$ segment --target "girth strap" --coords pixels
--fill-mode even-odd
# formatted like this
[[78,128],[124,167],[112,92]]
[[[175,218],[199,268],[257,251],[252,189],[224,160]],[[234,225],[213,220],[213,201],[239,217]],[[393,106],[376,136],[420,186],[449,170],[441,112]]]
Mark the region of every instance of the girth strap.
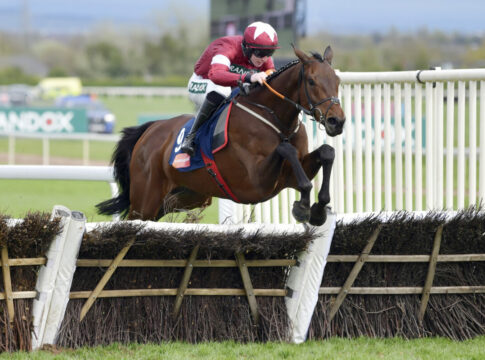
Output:
[[295,129],[288,137],[285,136],[280,129],[279,129],[273,124],[262,116],[247,107],[236,101],[233,101],[237,107],[238,107],[252,115],[265,124],[273,129],[280,137],[282,141],[288,141],[293,135],[297,133],[300,127],[301,121],[299,120]]
[[235,195],[230,189],[220,173],[214,160],[212,160],[206,156],[201,149],[201,154],[207,170],[209,174],[217,184],[222,193],[235,202],[240,203],[239,199]]

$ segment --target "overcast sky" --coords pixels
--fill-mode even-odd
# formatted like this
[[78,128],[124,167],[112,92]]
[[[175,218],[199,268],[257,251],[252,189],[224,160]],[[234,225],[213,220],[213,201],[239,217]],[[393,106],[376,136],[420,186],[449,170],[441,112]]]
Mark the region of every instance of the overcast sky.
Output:
[[[402,32],[411,32],[424,28],[433,31],[458,32],[470,34],[485,34],[485,0],[315,0],[307,0],[307,27],[309,34],[322,30],[338,33],[356,33],[387,32],[393,27]],[[163,14],[167,17],[175,9],[187,11],[187,17],[208,17],[210,0],[204,0],[80,0],[0,0],[0,29],[21,31],[25,23],[22,11],[24,5],[29,4],[30,19],[29,24],[33,29],[48,31],[53,28],[63,29],[67,32],[82,31],[83,27],[88,27],[96,23],[109,21],[113,24],[147,26],[154,23],[154,14]]]

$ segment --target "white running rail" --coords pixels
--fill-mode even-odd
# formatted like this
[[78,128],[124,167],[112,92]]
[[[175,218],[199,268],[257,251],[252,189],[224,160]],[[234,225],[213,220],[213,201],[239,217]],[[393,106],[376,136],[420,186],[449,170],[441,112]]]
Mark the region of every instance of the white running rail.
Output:
[[[342,136],[330,138],[312,122],[305,121],[309,140],[309,151],[325,142],[335,147],[336,153],[331,182],[331,207],[338,213],[353,213],[400,210],[417,211],[436,209],[459,210],[471,205],[477,205],[485,199],[485,69],[437,70],[386,72],[337,72],[342,82],[339,93],[347,119]],[[258,206],[238,205],[231,203],[219,205],[224,212],[219,218],[234,222],[294,223],[290,208],[296,196],[295,190],[285,190],[278,196]],[[314,181],[313,197],[319,189],[321,182],[321,171]]]

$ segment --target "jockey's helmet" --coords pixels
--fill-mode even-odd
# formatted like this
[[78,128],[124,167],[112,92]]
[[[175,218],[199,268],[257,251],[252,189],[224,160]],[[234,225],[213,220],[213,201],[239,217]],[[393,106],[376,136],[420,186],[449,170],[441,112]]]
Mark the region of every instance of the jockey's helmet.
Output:
[[276,32],[272,26],[266,23],[257,21],[251,24],[245,29],[243,37],[243,50],[246,57],[250,58],[253,54],[258,57],[270,56],[274,53],[275,49],[279,49],[278,42],[278,37]]

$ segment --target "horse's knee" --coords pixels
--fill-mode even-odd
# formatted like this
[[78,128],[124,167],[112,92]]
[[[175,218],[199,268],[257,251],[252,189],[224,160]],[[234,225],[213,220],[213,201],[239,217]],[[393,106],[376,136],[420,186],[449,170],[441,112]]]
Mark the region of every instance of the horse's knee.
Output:
[[335,157],[335,149],[331,146],[327,144],[323,144],[319,149],[320,156],[323,162],[324,161],[333,161]]

